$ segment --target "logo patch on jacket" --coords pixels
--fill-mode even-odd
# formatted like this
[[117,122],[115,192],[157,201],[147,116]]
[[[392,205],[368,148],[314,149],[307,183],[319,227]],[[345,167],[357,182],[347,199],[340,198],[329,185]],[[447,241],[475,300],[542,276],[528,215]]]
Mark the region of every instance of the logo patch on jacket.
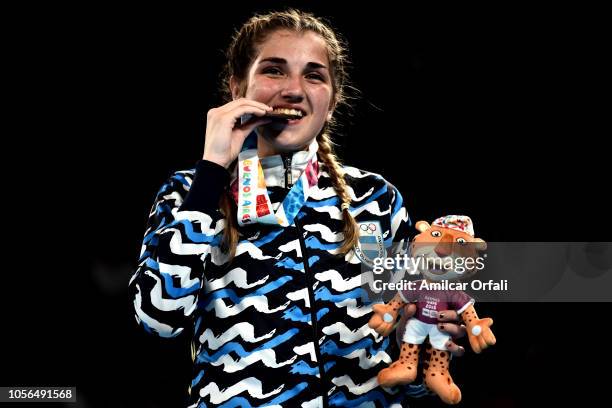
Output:
[[357,256],[362,262],[372,267],[375,258],[379,258],[384,257],[386,253],[384,244],[383,233],[380,222],[378,221],[366,221],[358,223],[359,229],[359,240],[358,244],[354,249]]

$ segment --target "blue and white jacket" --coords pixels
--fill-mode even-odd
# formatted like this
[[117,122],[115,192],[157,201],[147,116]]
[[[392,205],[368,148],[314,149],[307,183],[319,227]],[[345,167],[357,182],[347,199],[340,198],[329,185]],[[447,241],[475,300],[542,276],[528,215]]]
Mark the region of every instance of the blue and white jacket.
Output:
[[[225,220],[218,208],[219,197],[229,183],[229,173],[212,162],[200,161],[194,170],[176,172],[160,189],[150,214],[138,267],[129,283],[137,320],[148,332],[163,337],[175,337],[185,331],[192,334],[193,379],[189,391],[189,407],[256,407],[260,406],[309,407],[331,406],[352,407],[379,407],[400,406],[414,388],[384,389],[377,385],[376,374],[399,356],[396,342],[380,336],[368,327],[373,302],[362,286],[360,259],[352,251],[344,256],[336,254],[343,240],[343,224],[339,199],[323,166],[317,186],[302,206],[294,223],[288,228],[258,225],[242,228],[235,258],[230,262],[220,246]],[[387,247],[408,240],[410,221],[399,191],[378,175],[350,167],[343,167],[352,200],[350,211],[364,232],[362,241],[365,253],[372,238],[366,236],[372,226],[380,228],[378,238]],[[305,165],[305,152],[296,152],[288,163],[278,155],[261,159],[272,204],[281,202],[287,192],[285,182],[290,170],[296,180]]]

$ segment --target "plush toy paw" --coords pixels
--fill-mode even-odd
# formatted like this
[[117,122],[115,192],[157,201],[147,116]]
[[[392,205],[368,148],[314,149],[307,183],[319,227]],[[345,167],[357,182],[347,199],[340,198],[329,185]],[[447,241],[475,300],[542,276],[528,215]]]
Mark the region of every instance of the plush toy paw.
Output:
[[431,353],[424,374],[425,383],[428,388],[442,399],[446,404],[458,404],[461,400],[461,392],[459,388],[454,382],[449,372],[450,356],[448,350],[441,350],[431,349]]
[[399,359],[388,367],[380,371],[377,377],[377,379],[380,385],[386,387],[391,387],[398,384],[408,384],[413,382],[417,375],[418,359],[420,347],[419,345],[406,343],[402,343],[400,351]]
[[475,353],[479,353],[486,348],[495,344],[496,343],[496,339],[490,327],[493,323],[492,318],[485,318],[483,319],[479,319],[470,323],[467,332],[470,344],[472,349]]
[[401,361],[397,361],[386,368],[380,371],[377,377],[379,384],[384,387],[392,387],[398,384],[407,384],[411,383],[416,379],[417,373],[417,363],[407,365]]
[[428,388],[441,398],[441,400],[447,404],[453,405],[457,404],[461,401],[462,395],[460,389],[453,381],[451,377],[448,373],[430,372],[425,381]]
[[375,304],[373,308],[374,313],[370,320],[368,324],[370,328],[371,328],[381,335],[386,336],[393,330],[398,314],[398,310],[391,305],[381,304]]

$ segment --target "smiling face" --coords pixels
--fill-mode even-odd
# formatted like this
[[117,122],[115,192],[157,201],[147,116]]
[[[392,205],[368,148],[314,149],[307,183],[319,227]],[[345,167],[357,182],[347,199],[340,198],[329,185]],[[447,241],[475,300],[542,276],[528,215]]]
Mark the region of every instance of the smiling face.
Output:
[[411,247],[411,255],[416,258],[423,257],[423,262],[418,263],[419,271],[427,281],[435,281],[465,279],[471,278],[477,271],[479,252],[486,250],[486,243],[481,239],[473,237],[465,232],[430,224],[424,221],[418,221],[415,226],[421,232],[414,237]]
[[303,150],[312,142],[321,131],[326,122],[331,119],[334,103],[334,94],[331,69],[328,56],[327,45],[322,37],[310,30],[299,33],[283,29],[272,32],[258,48],[258,53],[247,72],[246,83],[241,84],[232,78],[231,86],[233,98],[237,98],[243,96],[266,104],[276,109],[293,109],[301,112],[303,118],[286,121],[276,121],[258,128],[258,148],[260,156]]

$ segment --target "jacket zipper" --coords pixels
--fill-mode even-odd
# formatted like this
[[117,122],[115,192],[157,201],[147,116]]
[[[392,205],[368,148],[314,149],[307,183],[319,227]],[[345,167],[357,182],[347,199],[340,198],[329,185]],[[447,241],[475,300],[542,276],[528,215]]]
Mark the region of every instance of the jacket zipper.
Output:
[[[329,406],[326,385],[326,380],[323,362],[319,345],[319,337],[314,295],[312,277],[309,269],[307,252],[302,229],[296,216],[294,221],[298,234],[298,238],[300,245],[307,284],[310,306],[311,320],[313,331],[313,341],[320,377],[321,391],[323,403],[323,407],[327,408]],[[292,177],[291,164],[292,158],[290,154],[282,156],[285,169],[285,187],[288,191],[292,185]]]

